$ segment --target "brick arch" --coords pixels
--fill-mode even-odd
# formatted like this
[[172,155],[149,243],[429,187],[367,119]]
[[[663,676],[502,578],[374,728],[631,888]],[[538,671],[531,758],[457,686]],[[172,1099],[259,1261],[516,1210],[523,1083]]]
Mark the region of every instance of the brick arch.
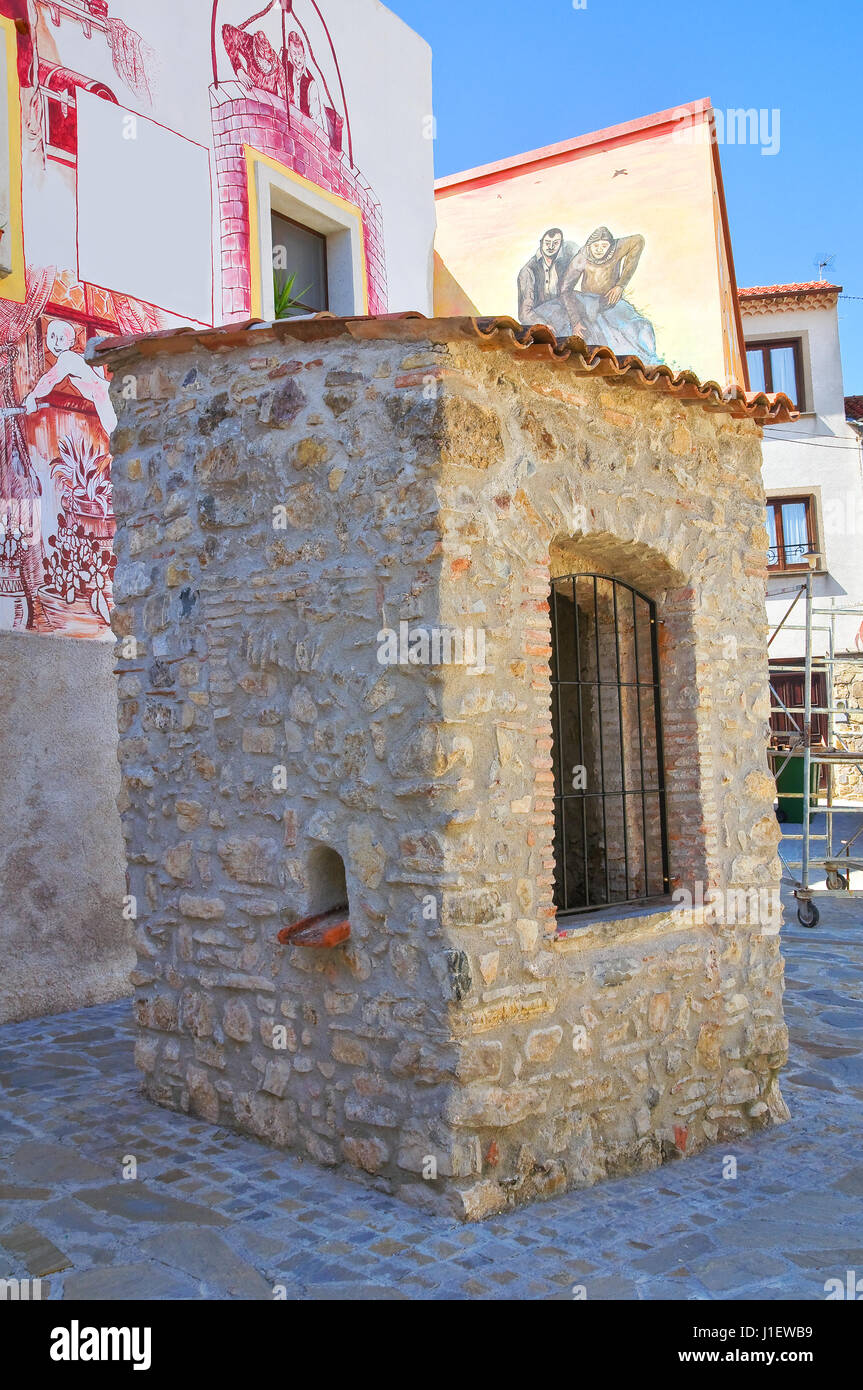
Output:
[[548,550],[551,576],[572,572],[603,572],[632,585],[655,600],[660,593],[686,587],[686,577],[664,551],[643,541],[624,540],[612,531],[590,531],[575,535],[560,534],[554,537]]
[[[627,540],[609,531],[592,532],[576,535],[556,534],[548,552],[548,588],[553,578],[572,573],[598,573],[629,584],[656,603],[661,692],[671,887],[707,880],[708,868],[702,823],[715,815],[709,779],[702,777],[702,766],[713,757],[691,701],[686,700],[686,692],[696,689],[697,665],[695,633],[696,589],[687,585],[686,577],[662,551],[642,542]],[[551,690],[549,670],[548,732],[551,737]]]

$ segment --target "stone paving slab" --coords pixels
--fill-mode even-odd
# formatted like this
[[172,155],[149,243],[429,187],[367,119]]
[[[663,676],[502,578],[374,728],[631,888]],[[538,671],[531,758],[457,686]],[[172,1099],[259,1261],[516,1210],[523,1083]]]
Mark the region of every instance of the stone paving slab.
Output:
[[[51,1274],[43,1286],[51,1299],[526,1300],[600,1300],[823,1299],[825,1280],[863,1269],[863,903],[828,901],[817,930],[799,928],[792,907],[784,933],[792,1054],[782,1085],[793,1119],[778,1129],[635,1177],[619,1179],[467,1227],[424,1215],[396,1200],[253,1140],[153,1106],[142,1098],[133,1064],[130,1006],[125,1002],[0,1029],[0,1278]],[[722,1177],[726,1154],[737,1159],[737,1179]],[[124,1162],[137,1159],[137,1178],[124,1181]]]
[[26,1223],[9,1228],[5,1227],[0,1235],[0,1246],[26,1269],[28,1275],[40,1278],[66,1268],[71,1262],[40,1230]]

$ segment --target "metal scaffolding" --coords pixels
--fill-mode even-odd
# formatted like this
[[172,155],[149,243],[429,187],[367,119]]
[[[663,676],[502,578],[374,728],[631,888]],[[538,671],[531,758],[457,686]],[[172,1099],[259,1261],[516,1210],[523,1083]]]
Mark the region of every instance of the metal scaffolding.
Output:
[[[803,632],[805,640],[802,672],[799,664],[771,664],[771,714],[783,714],[791,724],[789,733],[771,732],[770,761],[777,784],[793,758],[802,760],[802,790],[782,790],[781,799],[802,798],[802,833],[784,833],[783,840],[801,843],[801,859],[786,859],[779,849],[783,864],[783,882],[791,882],[798,905],[798,920],[805,927],[815,927],[821,917],[813,899],[822,897],[863,898],[863,889],[851,887],[852,874],[863,867],[863,804],[859,808],[859,825],[844,836],[835,828],[836,805],[834,770],[842,766],[854,766],[863,776],[863,750],[849,749],[837,731],[837,720],[854,711],[835,705],[834,667],[848,658],[836,656],[836,618],[863,615],[863,608],[843,607],[815,608],[813,597],[813,573],[811,567],[784,615],[771,634],[768,648],[781,632]],[[779,696],[772,677],[783,673],[803,675],[803,706],[786,705]],[[823,672],[826,677],[826,702],[823,706],[812,703],[813,675]],[[827,735],[825,744],[813,738],[813,717],[817,715],[827,716]],[[826,818],[825,833],[812,832],[811,816],[822,809]],[[800,599],[804,599],[804,623],[795,625],[788,622]],[[813,650],[815,633],[825,633],[826,654],[817,656]],[[812,888],[813,869],[823,871],[826,888]],[[826,769],[826,788],[819,793],[820,769]],[[820,841],[825,845],[823,856],[812,853]]]

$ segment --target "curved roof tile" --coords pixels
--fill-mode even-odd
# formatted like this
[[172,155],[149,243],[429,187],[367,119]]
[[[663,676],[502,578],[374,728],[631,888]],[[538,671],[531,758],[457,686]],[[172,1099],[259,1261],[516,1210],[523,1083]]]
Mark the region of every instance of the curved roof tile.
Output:
[[841,292],[842,287],[825,281],[803,282],[766,286],[738,287],[738,294],[740,298],[803,293],[808,292]]
[[104,338],[91,343],[87,353],[94,358],[120,357],[132,348],[145,356],[186,351],[192,339],[211,351],[244,345],[250,339],[262,343],[287,338],[314,342],[345,335],[360,339],[449,342],[467,339],[486,349],[506,351],[516,359],[542,361],[562,365],[581,376],[600,376],[613,382],[657,391],[765,425],[793,421],[799,415],[790,399],[782,393],[747,392],[737,384],[724,388],[714,381],[702,382],[693,371],[676,372],[664,364],[648,366],[635,356],[617,357],[609,347],[589,344],[577,336],[560,338],[546,325],[523,325],[508,316],[490,317],[428,318],[416,311],[374,316],[337,317],[329,313],[268,323],[256,320],[214,328],[181,327],[150,334]]

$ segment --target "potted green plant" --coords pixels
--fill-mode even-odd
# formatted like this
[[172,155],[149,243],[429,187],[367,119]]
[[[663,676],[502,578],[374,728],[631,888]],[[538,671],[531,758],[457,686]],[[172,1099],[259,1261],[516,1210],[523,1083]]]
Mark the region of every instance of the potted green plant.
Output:
[[293,289],[296,278],[296,273],[283,277],[278,272],[274,270],[274,287],[275,319],[284,319],[308,312],[302,302],[303,297],[311,287],[307,286],[304,290],[295,295]]

